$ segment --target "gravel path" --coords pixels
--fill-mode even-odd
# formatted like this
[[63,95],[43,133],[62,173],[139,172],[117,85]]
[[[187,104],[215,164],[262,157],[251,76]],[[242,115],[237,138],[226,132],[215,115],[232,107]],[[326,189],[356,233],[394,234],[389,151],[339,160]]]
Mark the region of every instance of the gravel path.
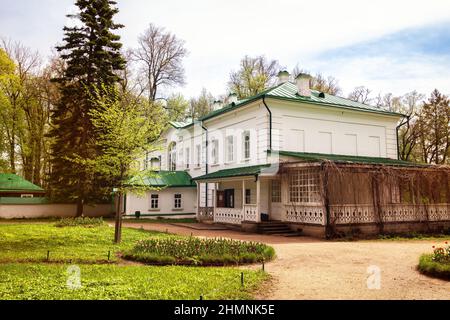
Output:
[[[403,241],[383,240],[348,242],[340,242],[324,241],[305,237],[291,238],[250,234],[226,230],[198,230],[165,224],[141,223],[124,223],[124,226],[169,232],[178,234],[211,237],[226,237],[244,240],[259,241],[272,245],[276,251],[278,258],[266,265],[266,271],[272,275],[272,280],[265,285],[256,297],[258,299],[446,299],[450,299],[450,282],[427,277],[417,272],[416,267],[420,255],[425,252],[430,252],[437,241],[423,240],[407,240]],[[367,281],[369,274],[367,270],[368,266],[377,266],[381,272],[380,277],[380,289],[367,289]]]

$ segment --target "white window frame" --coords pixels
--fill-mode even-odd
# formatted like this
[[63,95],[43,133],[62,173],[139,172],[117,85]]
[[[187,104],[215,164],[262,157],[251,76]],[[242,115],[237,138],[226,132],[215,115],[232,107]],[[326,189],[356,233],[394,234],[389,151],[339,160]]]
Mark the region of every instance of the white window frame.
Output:
[[34,195],[32,194],[21,194],[21,198],[34,198]]
[[319,169],[314,168],[312,169],[301,169],[293,170],[289,172],[288,194],[290,203],[309,204],[321,204],[320,189]]
[[150,210],[159,210],[159,194],[153,194],[155,193],[151,194],[150,195]]
[[177,163],[177,147],[176,143],[169,145],[169,150],[168,155],[169,157],[168,162],[169,166],[168,167],[169,171],[176,171]]
[[211,160],[212,160],[211,164],[213,165],[217,165],[219,162],[219,142],[217,139],[213,139],[211,142]]
[[[175,192],[173,200],[174,199],[173,205],[175,206],[173,208],[177,210],[183,209],[183,197],[182,193],[176,193]],[[180,197],[177,197],[178,196]]]
[[199,168],[201,167],[202,158],[201,155],[202,154],[201,149],[201,144],[197,144],[195,148],[196,152],[196,167]]
[[185,161],[185,165],[186,169],[190,169],[190,149],[188,146],[186,149]]
[[250,132],[245,130],[242,136],[243,149],[242,150],[242,156],[243,160],[249,160],[251,156],[251,139]]
[[234,140],[234,136],[231,135],[226,137],[225,150],[226,158],[226,162],[229,163],[233,163],[235,159]]

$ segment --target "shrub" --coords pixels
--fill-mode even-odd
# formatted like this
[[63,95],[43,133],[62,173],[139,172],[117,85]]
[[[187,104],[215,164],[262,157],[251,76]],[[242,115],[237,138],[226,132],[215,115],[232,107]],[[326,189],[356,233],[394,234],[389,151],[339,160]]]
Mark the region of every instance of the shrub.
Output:
[[422,273],[433,276],[446,279],[450,279],[450,247],[447,242],[445,242],[446,246],[442,247],[437,247],[433,246],[433,254],[425,254],[420,257],[418,269]]
[[98,218],[84,217],[77,217],[75,218],[63,218],[56,223],[55,226],[58,227],[71,227],[78,226],[89,227],[93,227],[100,226],[104,224],[103,218],[102,217]]
[[183,238],[149,239],[138,241],[134,248],[123,253],[123,258],[153,264],[170,264],[193,265],[231,265],[269,261],[274,257],[275,253],[273,248],[261,243],[253,242],[247,242],[223,239],[203,239],[191,237],[189,238]]

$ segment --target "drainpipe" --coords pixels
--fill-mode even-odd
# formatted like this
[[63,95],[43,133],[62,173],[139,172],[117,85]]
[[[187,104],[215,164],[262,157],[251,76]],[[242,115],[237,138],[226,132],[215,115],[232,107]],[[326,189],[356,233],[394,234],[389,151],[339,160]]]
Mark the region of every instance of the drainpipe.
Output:
[[[203,130],[205,130],[206,141],[205,146],[206,147],[205,154],[205,163],[206,167],[205,170],[205,174],[208,174],[208,144],[209,146],[208,139],[208,129],[203,125],[203,121],[201,121],[201,126]],[[205,203],[206,207],[208,207],[208,184],[206,181]]]
[[[400,160],[400,154],[399,137],[399,129],[404,125],[408,123],[410,119],[410,115],[406,115],[400,124],[396,127],[396,132],[397,150],[397,160]],[[405,120],[404,122],[405,118],[406,116],[406,122]]]
[[269,150],[272,151],[272,113],[265,101],[265,95],[266,94],[262,95],[262,101],[267,110],[269,114]]

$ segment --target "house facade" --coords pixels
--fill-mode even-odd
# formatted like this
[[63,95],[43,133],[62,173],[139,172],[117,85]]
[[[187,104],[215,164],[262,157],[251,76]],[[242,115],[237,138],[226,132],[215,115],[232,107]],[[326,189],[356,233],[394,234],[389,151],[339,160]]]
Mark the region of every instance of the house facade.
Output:
[[[235,95],[230,95],[226,104],[215,102],[211,113],[191,123],[171,123],[172,127],[163,134],[161,141],[162,151],[149,154],[144,164],[161,171],[186,172],[196,184],[194,209],[197,220],[236,225],[256,232],[259,226],[270,221],[284,222],[291,228],[306,234],[321,235],[357,227],[368,232],[381,232],[386,223],[408,221],[421,224],[415,210],[426,200],[427,210],[437,210],[438,222],[450,221],[448,169],[444,168],[426,168],[406,162],[397,160],[397,127],[403,115],[309,89],[309,75],[300,74],[293,83],[288,81],[289,73],[280,71],[278,85],[250,98],[238,101]],[[409,198],[398,189],[403,182],[399,180],[389,185],[383,180],[387,170],[390,177],[434,171],[442,183],[444,197],[434,200],[424,195],[418,195],[416,190],[409,190]],[[379,213],[389,209],[382,206],[387,197],[381,197],[382,191],[386,193],[395,193],[397,202],[387,201],[391,209],[407,211],[415,206],[410,218],[397,221],[397,217],[384,218]],[[141,200],[142,210],[147,211],[151,201],[151,192]],[[166,188],[160,192],[165,192],[175,206],[175,193]],[[136,202],[134,195],[127,195],[127,203]],[[133,207],[126,213],[130,214],[138,207]],[[346,190],[350,194],[337,195]],[[355,218],[343,219],[348,214]]]

